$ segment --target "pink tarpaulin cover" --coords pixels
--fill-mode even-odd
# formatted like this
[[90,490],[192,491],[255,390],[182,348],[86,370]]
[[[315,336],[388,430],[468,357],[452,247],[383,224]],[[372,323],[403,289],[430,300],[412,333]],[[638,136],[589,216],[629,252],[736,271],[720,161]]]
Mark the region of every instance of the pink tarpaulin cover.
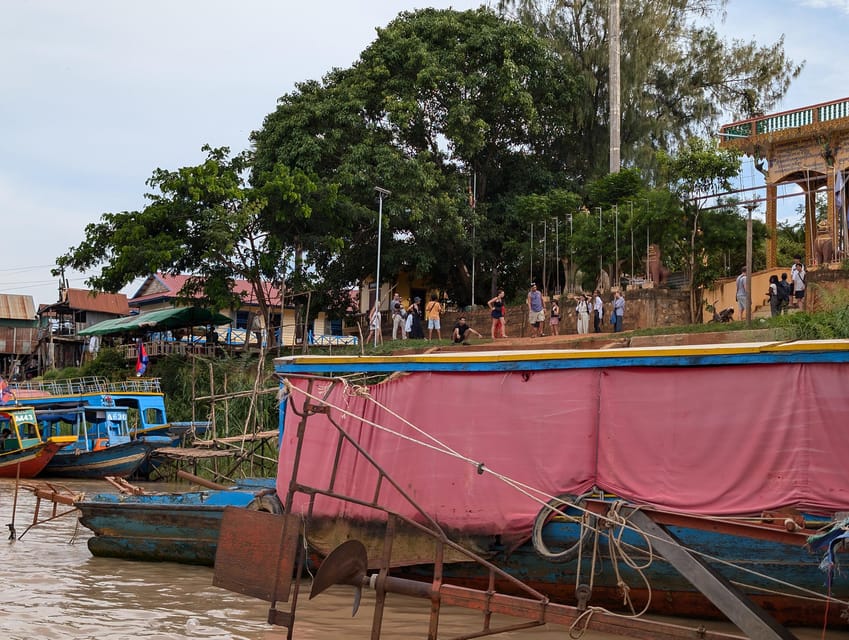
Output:
[[[527,539],[541,504],[528,496],[579,494],[595,486],[630,500],[685,513],[724,515],[754,513],[786,506],[828,511],[849,510],[849,488],[843,464],[849,457],[849,411],[845,378],[849,365],[820,363],[653,368],[622,368],[500,373],[415,373],[369,388],[368,399],[338,386],[326,397],[332,416],[420,506],[448,530],[501,535],[507,543]],[[308,420],[298,479],[307,484],[327,488],[336,454],[336,431],[323,414],[314,414]],[[347,444],[340,458],[334,490],[369,502],[375,495],[377,472]],[[278,475],[278,491],[284,496],[289,488],[299,417],[287,411]],[[316,503],[317,514],[359,518],[374,517],[374,509],[321,498]],[[379,501],[388,508],[415,518],[415,510],[384,480]],[[300,410],[307,382],[295,379],[290,402]],[[307,497],[300,495],[294,509],[303,509]],[[492,473],[478,473],[478,462]]]

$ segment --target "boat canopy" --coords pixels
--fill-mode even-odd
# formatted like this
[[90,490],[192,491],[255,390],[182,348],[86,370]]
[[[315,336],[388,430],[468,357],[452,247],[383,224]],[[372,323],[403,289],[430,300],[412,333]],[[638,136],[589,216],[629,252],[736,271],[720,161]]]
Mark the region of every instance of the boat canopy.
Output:
[[161,331],[201,325],[222,325],[231,323],[232,319],[219,313],[200,307],[179,307],[152,311],[131,316],[107,320],[93,325],[78,332],[79,335],[116,335],[157,330]]

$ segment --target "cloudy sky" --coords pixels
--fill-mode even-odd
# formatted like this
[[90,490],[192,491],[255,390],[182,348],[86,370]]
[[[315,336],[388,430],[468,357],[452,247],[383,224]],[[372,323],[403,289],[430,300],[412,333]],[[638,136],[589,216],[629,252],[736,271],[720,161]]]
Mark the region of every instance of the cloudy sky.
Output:
[[[5,0],[0,16],[0,238],[0,293],[31,294],[37,304],[56,302],[58,281],[49,274],[56,258],[83,239],[85,226],[105,213],[143,208],[146,180],[157,167],[173,169],[202,161],[202,145],[228,146],[236,152],[248,147],[248,136],[275,107],[276,99],[302,80],[321,78],[331,67],[348,67],[375,37],[375,28],[386,24],[400,12],[428,6],[463,9],[479,6],[481,0],[364,0],[316,0],[307,3],[272,0],[147,0],[143,3],[99,0]],[[849,0],[730,0],[725,23],[719,29],[727,36],[773,43],[784,34],[786,52],[795,61],[806,60],[805,69],[782,103],[781,110],[847,97],[840,53],[849,22]],[[84,287],[85,275],[70,273],[70,286]]]

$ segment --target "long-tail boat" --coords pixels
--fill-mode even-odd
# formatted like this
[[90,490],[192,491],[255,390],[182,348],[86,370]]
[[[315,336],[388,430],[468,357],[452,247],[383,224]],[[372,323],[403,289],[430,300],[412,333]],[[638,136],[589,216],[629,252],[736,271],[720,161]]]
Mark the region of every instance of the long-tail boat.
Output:
[[[311,558],[322,563],[313,594],[336,582],[378,590],[378,607],[389,591],[428,597],[437,619],[439,604],[456,604],[530,619],[529,624],[581,624],[591,628],[615,628],[638,637],[697,637],[661,625],[646,632],[634,616],[644,611],[704,618],[727,616],[751,638],[793,638],[782,624],[845,626],[849,602],[849,578],[836,572],[849,497],[845,460],[849,459],[849,340],[830,340],[588,350],[455,351],[393,356],[290,356],[274,363],[286,394],[277,487],[286,512],[281,516],[226,511],[216,559],[215,584],[270,601],[269,622],[292,627],[300,583],[290,576],[306,564],[298,537],[303,537]],[[701,630],[698,637],[730,637]],[[259,572],[258,562],[278,570]]]

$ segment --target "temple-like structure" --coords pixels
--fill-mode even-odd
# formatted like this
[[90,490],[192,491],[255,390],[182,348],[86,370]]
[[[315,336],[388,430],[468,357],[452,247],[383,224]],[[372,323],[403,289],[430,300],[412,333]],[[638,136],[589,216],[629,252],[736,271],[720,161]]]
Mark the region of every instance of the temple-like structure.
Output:
[[[849,172],[849,97],[834,101],[731,123],[720,128],[720,147],[737,149],[754,158],[756,167],[764,174],[766,181],[766,197],[751,202],[766,201],[766,223],[770,233],[767,245],[767,268],[777,266],[777,242],[776,238],[778,187],[784,184],[797,184],[804,193],[806,264],[824,264],[837,257],[844,257],[849,246],[849,235],[847,231],[845,187]],[[827,218],[817,222],[816,193],[825,188],[827,196]]]

